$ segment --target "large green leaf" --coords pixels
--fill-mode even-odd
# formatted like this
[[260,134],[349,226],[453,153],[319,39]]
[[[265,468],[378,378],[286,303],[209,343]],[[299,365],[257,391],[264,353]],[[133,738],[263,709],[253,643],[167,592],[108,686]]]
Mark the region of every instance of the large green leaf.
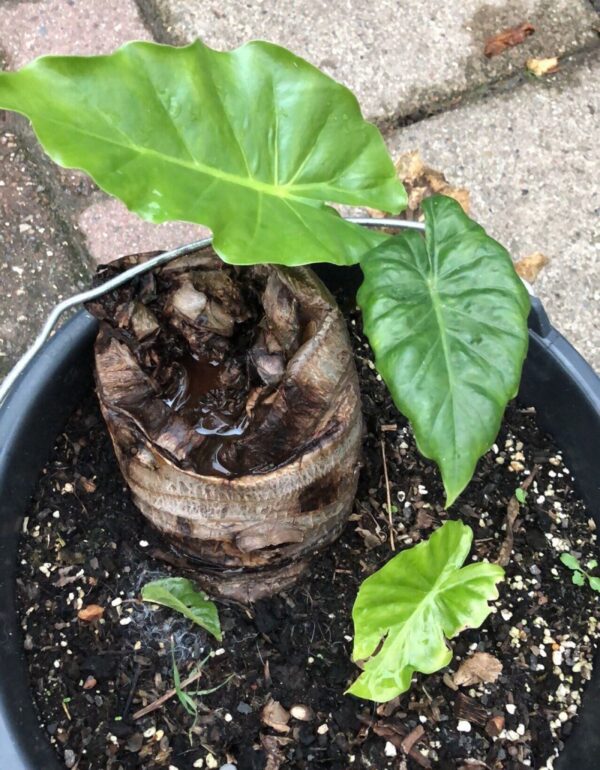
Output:
[[516,395],[528,342],[527,321],[530,300],[506,250],[465,214],[459,204],[446,196],[434,196],[424,201],[426,236],[410,230],[382,244],[362,260],[364,280],[357,297],[363,313],[365,331],[375,354],[377,368],[390,390],[398,408],[411,420],[419,450],[440,466],[449,506],[471,480],[477,460],[488,450],[497,435],[506,403]]
[[180,219],[206,225],[214,231],[214,247],[225,261],[243,264],[266,262],[293,265],[324,261],[350,265],[385,237],[344,221],[325,201],[372,207],[395,212],[404,208],[406,197],[377,128],[363,120],[358,103],[350,91],[286,49],[257,40],[230,52],[217,52],[198,41],[181,49],[145,42],[132,42],[107,57],[41,57],[16,73],[0,73],[0,106],[28,116],[44,149],[60,165],[83,169],[106,191],[123,200],[131,210],[154,222]]
[[221,640],[222,636],[218,611],[215,604],[202,592],[197,590],[191,580],[179,577],[172,577],[153,581],[143,586],[142,591],[142,600],[165,606],[182,614],[211,633],[217,640]]
[[473,534],[469,527],[457,521],[447,521],[428,540],[401,552],[379,570],[364,581],[360,588],[353,610],[355,637],[352,658],[356,661],[366,660],[363,672],[348,691],[356,696],[380,702],[388,701],[409,689],[414,671],[430,674],[447,665],[453,656],[445,642],[463,630],[480,626],[491,611],[488,601],[498,597],[496,585],[505,575],[501,566],[483,562],[462,566],[470,550]]

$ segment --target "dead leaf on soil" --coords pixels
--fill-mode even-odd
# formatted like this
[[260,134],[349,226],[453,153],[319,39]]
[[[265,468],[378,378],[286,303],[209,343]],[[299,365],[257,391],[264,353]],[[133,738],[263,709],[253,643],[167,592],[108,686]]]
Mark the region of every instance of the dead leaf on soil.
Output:
[[84,607],[78,612],[78,618],[82,621],[87,622],[91,622],[98,619],[102,618],[104,612],[104,608],[96,604],[92,604]]
[[366,548],[370,550],[377,547],[381,545],[383,541],[378,535],[374,533],[369,530],[363,528],[357,527],[355,531],[358,533],[363,540]]
[[[443,194],[456,200],[467,214],[470,212],[470,192],[464,188],[454,187],[449,184],[444,174],[426,165],[421,156],[418,149],[401,154],[395,162],[398,179],[404,184],[408,197],[407,209],[403,212],[403,217],[410,220],[422,219],[421,203],[425,197],[435,194]],[[377,210],[368,209],[370,215],[379,218],[385,216],[385,213]]]
[[263,770],[279,770],[285,760],[285,756],[281,747],[289,743],[290,739],[276,736],[261,734],[260,739],[266,754],[266,763]]
[[288,725],[290,718],[290,713],[277,701],[271,698],[264,707],[261,714],[261,719],[264,724],[281,733],[288,733],[290,729]]
[[549,58],[543,58],[539,59],[535,58],[530,58],[526,60],[526,68],[537,77],[542,77],[549,74],[555,73],[559,68],[559,57],[551,57]]
[[494,656],[488,653],[482,652],[476,652],[462,663],[456,672],[453,677],[453,683],[458,686],[466,686],[475,684],[492,683],[496,681],[502,672],[502,663]]
[[528,22],[524,22],[516,26],[504,30],[489,38],[486,42],[484,50],[484,55],[489,58],[500,54],[508,48],[521,44],[530,36],[535,32],[535,28]]
[[515,264],[515,269],[519,276],[531,284],[536,280],[541,270],[550,262],[549,258],[540,252],[536,252],[518,260]]

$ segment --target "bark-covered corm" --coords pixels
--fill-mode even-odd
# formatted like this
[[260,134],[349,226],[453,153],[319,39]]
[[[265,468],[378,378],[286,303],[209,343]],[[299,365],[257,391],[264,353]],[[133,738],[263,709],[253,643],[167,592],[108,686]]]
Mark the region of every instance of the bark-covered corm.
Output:
[[[168,263],[87,305],[101,323],[95,347],[97,391],[119,462],[138,507],[167,538],[212,573],[211,583],[220,593],[249,600],[278,589],[301,571],[306,557],[338,536],[352,507],[358,475],[362,426],[357,375],[344,320],[332,297],[310,269],[259,265],[241,268],[224,264],[210,249]],[[128,256],[99,269],[97,279],[102,281],[152,255]],[[247,571],[270,568],[259,578]]]

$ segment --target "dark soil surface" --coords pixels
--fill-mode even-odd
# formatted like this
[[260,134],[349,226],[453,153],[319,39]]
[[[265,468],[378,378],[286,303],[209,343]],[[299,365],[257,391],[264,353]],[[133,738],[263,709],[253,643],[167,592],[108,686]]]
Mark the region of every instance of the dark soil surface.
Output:
[[[496,445],[480,462],[475,478],[449,514],[443,508],[443,492],[436,468],[417,454],[411,434],[374,371],[364,339],[354,333],[367,428],[363,470],[354,512],[341,539],[316,559],[311,572],[290,591],[248,607],[219,603],[224,636],[222,644],[171,611],[139,601],[141,585],[160,576],[187,574],[133,506],[118,469],[104,425],[91,395],[69,422],[42,477],[30,513],[23,526],[18,594],[31,683],[43,726],[67,767],[87,770],[223,768],[243,770],[385,768],[546,768],[570,733],[591,668],[599,612],[597,595],[586,585],[577,588],[558,556],[566,549],[588,562],[596,552],[594,528],[572,488],[572,478],[552,440],[538,429],[533,410],[510,406]],[[384,439],[397,549],[407,547],[428,536],[444,519],[459,517],[474,528],[473,558],[495,560],[506,534],[507,503],[517,488],[535,473],[515,525],[513,554],[495,608],[481,629],[465,632],[451,642],[454,656],[449,669],[428,677],[418,676],[410,692],[381,707],[343,694],[358,672],[350,659],[352,644],[351,610],[360,582],[391,557],[381,443]],[[224,686],[211,694],[196,696],[197,716],[188,715],[175,696],[141,719],[133,715],[173,687],[173,655],[183,680],[207,657],[200,678],[188,691]],[[502,663],[502,673],[494,683],[456,687],[451,676],[475,651],[490,653]],[[79,610],[93,604],[104,609],[102,618],[87,623],[77,618]]]

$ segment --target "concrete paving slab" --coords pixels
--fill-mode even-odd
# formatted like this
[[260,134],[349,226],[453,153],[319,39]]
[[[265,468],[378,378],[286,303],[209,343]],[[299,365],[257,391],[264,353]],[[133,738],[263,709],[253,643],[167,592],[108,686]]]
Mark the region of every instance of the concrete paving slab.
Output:
[[600,105],[600,57],[590,57],[576,68],[566,69],[548,80],[534,81],[513,92],[488,98],[426,120],[392,134],[388,139],[393,155],[418,148],[427,164],[443,171],[451,183],[469,188],[471,192],[472,215],[517,258],[539,250],[552,259],[535,284],[536,291],[542,299],[553,322],[600,373],[600,178],[599,127]]
[[28,161],[23,146],[15,134],[3,129],[0,136],[0,379],[8,372],[14,362],[40,330],[42,321],[57,302],[87,285],[89,277],[81,257],[73,246],[62,220],[55,214],[51,197]]
[[144,25],[133,0],[103,0],[99,2],[74,2],[70,0],[39,0],[24,2],[4,0],[0,17],[0,40],[11,69],[19,68],[38,56],[50,54],[61,55],[84,55],[109,53],[131,39],[151,39],[151,35]]
[[[380,0],[374,4],[358,0],[297,0],[293,3],[282,0],[259,0],[241,3],[236,0],[222,0],[218,4],[201,0],[138,0],[154,32],[165,41],[188,42],[198,37],[216,49],[230,49],[256,38],[266,39],[290,48],[354,90],[367,116],[381,119],[431,111],[440,102],[445,104],[453,97],[523,69],[526,57],[563,55],[597,43],[596,26],[599,20],[587,0],[467,0],[440,3],[436,0]],[[482,55],[486,39],[497,32],[526,21],[535,26],[535,32],[525,43],[489,60]]]

